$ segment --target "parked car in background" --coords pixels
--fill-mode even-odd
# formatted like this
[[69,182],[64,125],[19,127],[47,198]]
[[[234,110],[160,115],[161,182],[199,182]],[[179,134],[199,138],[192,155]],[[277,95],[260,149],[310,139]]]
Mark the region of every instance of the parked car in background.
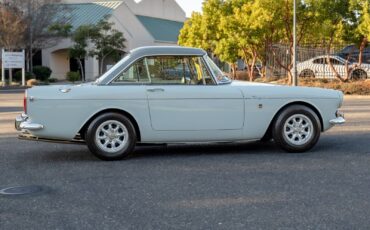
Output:
[[[349,56],[349,61],[352,62],[358,62],[359,58],[360,52],[359,48],[355,45],[349,45],[344,48],[335,55],[337,55],[346,60]],[[368,64],[370,64],[370,47],[366,47],[363,51],[362,56],[362,62]]]
[[[327,55],[322,55],[324,56],[319,56],[305,61],[297,64],[297,70],[299,77],[306,78],[328,78],[330,79],[335,78],[335,72],[331,68],[327,60]],[[349,74],[350,78],[356,80],[370,78],[370,64],[366,64],[364,63],[358,66],[355,62],[349,62],[348,65],[350,67],[354,67]],[[332,64],[335,69],[341,77],[346,77],[346,64],[347,60],[344,59],[339,56],[331,55],[329,57]]]
[[144,47],[133,50],[124,58],[95,82],[78,85],[52,86],[40,86],[27,89],[24,100],[24,114],[16,118],[15,125],[20,134],[20,139],[46,141],[61,141],[65,143],[85,143],[93,154],[103,160],[115,160],[124,158],[130,155],[137,144],[147,143],[222,142],[226,141],[267,140],[273,138],[277,145],[289,152],[302,152],[310,150],[319,141],[320,133],[338,124],[346,122],[338,109],[343,103],[343,93],[339,91],[316,88],[282,86],[229,80],[202,49],[178,47]]

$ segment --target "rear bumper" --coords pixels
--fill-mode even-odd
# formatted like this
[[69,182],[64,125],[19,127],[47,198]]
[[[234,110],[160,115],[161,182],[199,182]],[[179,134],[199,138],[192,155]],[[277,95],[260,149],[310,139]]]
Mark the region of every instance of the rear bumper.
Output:
[[15,122],[15,129],[19,131],[25,130],[29,130],[31,131],[36,130],[40,130],[44,128],[44,126],[40,124],[32,123],[32,122],[27,115],[27,114],[22,113],[22,114],[16,117]]
[[336,125],[344,124],[347,121],[344,118],[344,113],[342,112],[337,111],[336,114],[336,118],[329,121],[331,123],[329,124]]

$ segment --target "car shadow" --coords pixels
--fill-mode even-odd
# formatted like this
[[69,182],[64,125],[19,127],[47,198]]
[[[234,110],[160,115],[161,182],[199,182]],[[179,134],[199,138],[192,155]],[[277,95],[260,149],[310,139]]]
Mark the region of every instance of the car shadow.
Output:
[[[286,152],[278,147],[273,141],[267,142],[256,141],[254,142],[239,142],[217,143],[201,143],[185,144],[151,145],[137,146],[132,155],[128,160],[147,159],[169,159],[178,157],[182,158],[206,155],[212,156],[231,155],[259,155],[261,156],[266,155],[270,156],[279,155],[298,157],[314,156],[316,157],[319,155],[323,157],[330,155],[347,154],[350,152],[370,152],[370,146],[357,147],[356,145],[348,145],[348,143],[364,143],[368,141],[369,135],[358,134],[354,135],[331,134],[329,135],[323,135],[315,147],[308,152],[295,154]],[[86,146],[54,144],[54,148],[47,148],[48,150],[32,156],[32,160],[39,160],[48,162],[52,161],[63,162],[100,162],[101,160],[92,155]]]
[[[149,145],[137,146],[131,156],[128,160],[133,159],[156,158],[161,158],[188,157],[202,155],[227,155],[231,154],[235,155],[254,154],[281,154],[285,152],[281,150],[272,142],[261,142],[258,141],[254,142],[245,142],[223,143],[207,143],[185,144],[171,144],[155,145],[157,144]],[[33,155],[32,160],[41,160],[47,162],[66,162],[70,161],[81,162],[99,162],[100,160],[91,154],[86,146],[64,145],[61,149],[60,144],[53,144],[56,146],[53,151],[46,151],[38,154],[36,158]]]
[[166,157],[181,157],[188,156],[209,155],[250,154],[280,154],[284,152],[277,147],[275,145],[272,141],[270,142],[263,142],[258,141],[254,142],[245,142],[211,143],[181,144],[177,144],[145,146],[140,146],[136,148],[131,158],[139,159],[137,158]]

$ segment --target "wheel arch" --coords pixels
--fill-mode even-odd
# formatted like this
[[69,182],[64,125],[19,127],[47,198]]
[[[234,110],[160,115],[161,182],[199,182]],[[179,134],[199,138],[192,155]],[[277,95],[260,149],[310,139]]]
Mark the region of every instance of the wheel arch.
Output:
[[95,119],[99,116],[105,113],[118,113],[125,116],[131,121],[134,126],[137,137],[137,141],[141,142],[141,136],[140,129],[136,120],[131,114],[126,111],[119,109],[111,108],[107,108],[109,109],[104,109],[96,113],[88,119],[80,129],[78,133],[79,133],[81,138],[84,139],[85,139],[85,133],[88,127],[94,119]]
[[290,106],[296,105],[300,105],[305,106],[313,110],[318,117],[320,121],[321,128],[321,132],[323,132],[324,131],[323,120],[322,116],[318,109],[316,107],[309,103],[304,101],[296,101],[285,104],[284,106],[283,106],[275,113],[273,118],[270,123],[263,137],[263,139],[269,138],[272,137],[272,128],[274,123],[278,117],[280,113]]
[[[350,75],[350,79],[353,79],[353,75],[355,71],[360,71],[364,72],[366,76],[365,79],[368,79],[369,77],[369,75],[370,71],[368,71],[360,66],[361,67],[357,67],[353,69],[352,69],[349,75]],[[357,78],[356,80],[358,80]]]
[[314,70],[309,67],[304,67],[303,69],[302,67],[300,71],[298,71],[298,75],[300,78],[304,78],[306,77],[302,76],[302,73],[307,72],[313,73],[312,74],[311,78],[316,78],[316,75]]

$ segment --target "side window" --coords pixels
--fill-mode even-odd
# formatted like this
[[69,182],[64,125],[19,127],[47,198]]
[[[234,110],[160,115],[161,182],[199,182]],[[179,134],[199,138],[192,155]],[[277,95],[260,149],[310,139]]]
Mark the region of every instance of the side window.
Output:
[[147,63],[150,75],[151,83],[154,84],[173,84],[196,85],[202,85],[207,83],[207,81],[212,82],[212,79],[201,57],[172,56],[159,56],[155,57],[147,57]]
[[312,61],[314,62],[312,63],[317,64],[325,64],[326,63],[324,58],[319,58]]
[[334,65],[343,65],[343,63],[342,63],[336,59],[332,58],[330,58],[330,62]]
[[203,85],[205,84],[210,85],[214,84],[212,77],[203,60],[202,57],[194,56],[156,56],[152,57],[148,57],[138,60],[127,69],[118,75],[112,83],[114,84],[125,83],[141,83],[164,84],[172,84],[195,85]]
[[193,69],[192,73],[193,79],[191,83],[194,84],[200,84],[213,85],[214,83],[212,79],[211,75],[205,64],[204,60],[200,57],[190,57],[192,58],[188,58],[189,66],[191,66]]
[[112,82],[115,83],[145,83],[149,82],[149,78],[145,63],[146,62],[145,58],[137,61],[133,64],[126,70],[118,75],[118,77]]
[[189,72],[188,67],[182,60],[184,59],[170,56],[160,56],[158,57],[148,57],[147,60],[148,69],[150,74],[151,82],[154,84],[183,84],[187,74]]

